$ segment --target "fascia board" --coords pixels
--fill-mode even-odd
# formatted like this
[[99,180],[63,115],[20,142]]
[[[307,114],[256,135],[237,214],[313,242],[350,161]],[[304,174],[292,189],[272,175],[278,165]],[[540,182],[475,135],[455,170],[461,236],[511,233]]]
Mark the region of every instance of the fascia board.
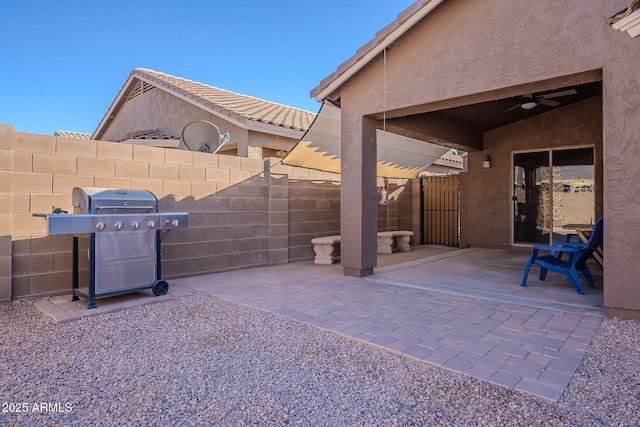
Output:
[[297,130],[273,125],[266,123],[260,122],[253,120],[247,120],[245,124],[245,129],[252,131],[264,133],[295,139],[300,139],[304,135],[304,131]]
[[464,165],[460,162],[453,161],[444,159],[439,159],[435,161],[434,160],[433,164],[458,169],[462,169]]

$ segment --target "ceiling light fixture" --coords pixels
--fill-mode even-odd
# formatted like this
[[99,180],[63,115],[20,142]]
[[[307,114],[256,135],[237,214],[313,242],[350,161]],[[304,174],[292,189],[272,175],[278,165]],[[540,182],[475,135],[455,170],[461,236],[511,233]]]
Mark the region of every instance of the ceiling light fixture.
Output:
[[520,105],[522,109],[529,110],[534,108],[537,106],[537,102],[532,98],[525,98]]

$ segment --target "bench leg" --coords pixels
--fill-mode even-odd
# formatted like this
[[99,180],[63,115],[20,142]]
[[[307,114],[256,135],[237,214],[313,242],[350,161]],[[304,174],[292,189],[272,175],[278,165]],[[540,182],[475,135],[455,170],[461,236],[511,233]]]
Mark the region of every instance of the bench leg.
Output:
[[315,244],[314,247],[315,256],[314,263],[317,264],[333,264],[336,260],[334,256],[335,254],[335,250],[334,245],[330,244]]
[[411,250],[410,245],[410,236],[399,236],[396,241],[397,245],[397,250],[403,252],[407,252]]
[[394,238],[392,237],[378,237],[377,240],[377,253],[380,254],[391,254],[393,251],[394,242]]

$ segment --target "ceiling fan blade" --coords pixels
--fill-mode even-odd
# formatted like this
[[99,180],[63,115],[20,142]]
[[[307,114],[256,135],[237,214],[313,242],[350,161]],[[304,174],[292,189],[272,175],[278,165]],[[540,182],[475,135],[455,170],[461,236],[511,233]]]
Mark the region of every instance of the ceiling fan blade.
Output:
[[506,110],[504,111],[507,112],[508,112],[520,107],[521,105],[522,104],[518,103]]
[[549,93],[547,94],[537,95],[536,98],[539,99],[546,99],[565,96],[578,94],[577,93],[577,91],[573,89],[568,90]]
[[558,101],[555,101],[542,99],[537,102],[540,104],[554,107],[562,103]]

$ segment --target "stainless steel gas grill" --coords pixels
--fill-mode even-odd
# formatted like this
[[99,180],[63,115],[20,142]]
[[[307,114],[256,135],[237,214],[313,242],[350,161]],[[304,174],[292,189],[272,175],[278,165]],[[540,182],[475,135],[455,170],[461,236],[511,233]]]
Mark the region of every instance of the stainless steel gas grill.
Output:
[[[165,295],[168,290],[168,283],[161,279],[161,257],[160,253],[161,231],[188,227],[188,213],[184,212],[158,213],[158,199],[151,192],[144,190],[121,190],[94,188],[74,188],[72,198],[74,214],[47,214],[48,234],[73,234],[73,300],[77,300],[81,297],[88,299],[88,308],[96,308],[95,298],[152,288],[154,295]],[[80,234],[89,234],[89,281],[87,290],[79,287],[78,258],[78,239]]]

